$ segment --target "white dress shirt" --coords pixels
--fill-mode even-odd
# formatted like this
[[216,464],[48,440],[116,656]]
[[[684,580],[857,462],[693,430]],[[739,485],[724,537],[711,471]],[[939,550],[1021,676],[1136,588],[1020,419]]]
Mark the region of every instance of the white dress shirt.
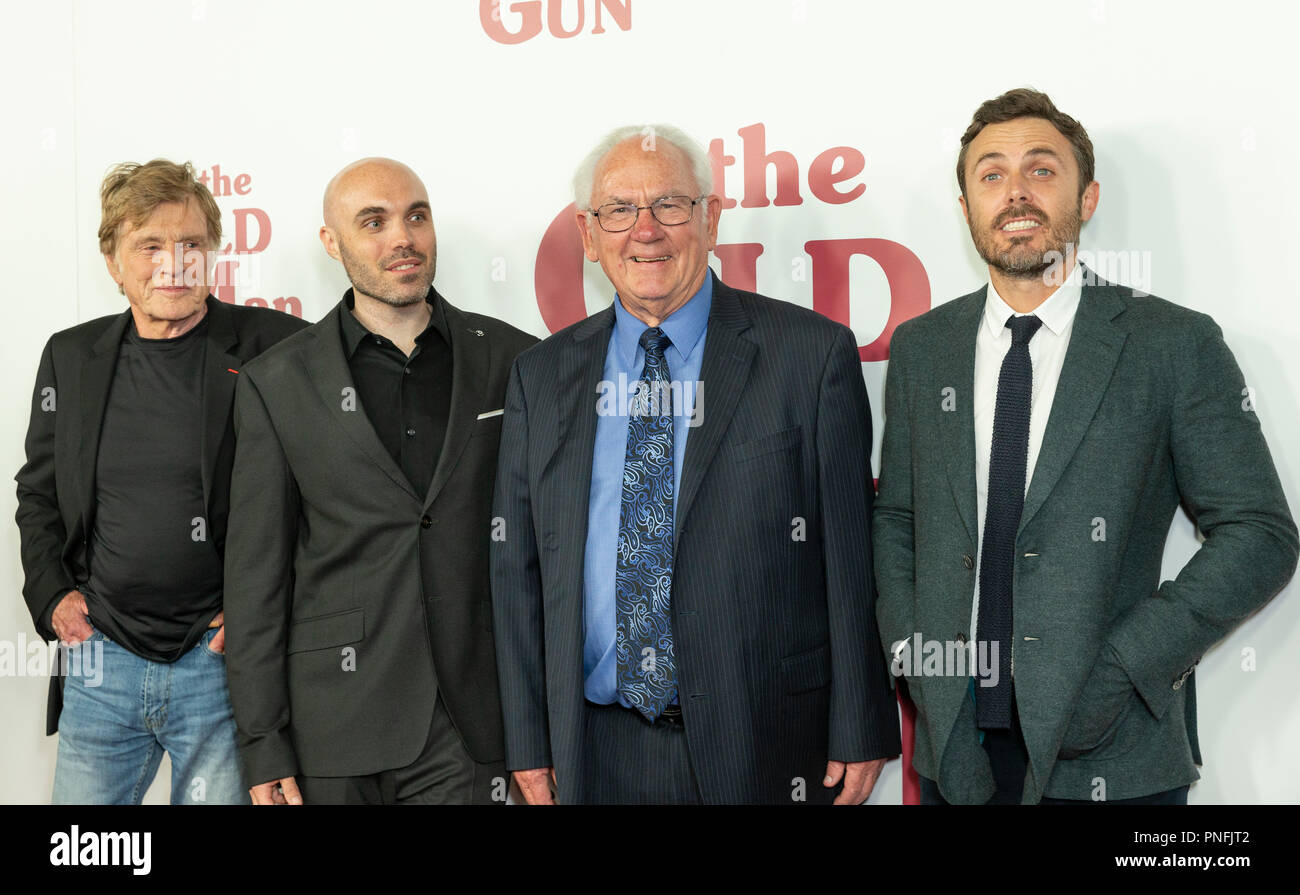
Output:
[[[1004,301],[990,281],[987,288],[985,310],[977,336],[973,387],[978,526],[979,532],[976,555],[976,575],[970,627],[969,643],[976,644],[979,603],[979,573],[988,496],[989,475],[998,381],[1002,363],[1012,343],[1011,330],[1005,326],[1009,316],[1021,316]],[[1029,341],[1029,351],[1032,367],[1032,387],[1025,488],[1027,492],[1035,468],[1067,350],[1081,294],[1078,276],[1072,276],[1031,313],[1042,320],[1042,325]]]

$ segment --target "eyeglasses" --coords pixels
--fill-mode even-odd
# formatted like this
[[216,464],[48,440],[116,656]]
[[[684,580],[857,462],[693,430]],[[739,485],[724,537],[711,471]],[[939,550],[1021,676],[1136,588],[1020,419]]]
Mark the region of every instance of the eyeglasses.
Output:
[[707,200],[705,196],[694,198],[687,196],[667,196],[656,200],[648,206],[638,206],[626,203],[607,203],[590,212],[597,218],[601,228],[608,232],[614,233],[626,231],[634,225],[642,209],[649,208],[654,219],[664,226],[674,226],[684,224],[692,219],[694,205]]

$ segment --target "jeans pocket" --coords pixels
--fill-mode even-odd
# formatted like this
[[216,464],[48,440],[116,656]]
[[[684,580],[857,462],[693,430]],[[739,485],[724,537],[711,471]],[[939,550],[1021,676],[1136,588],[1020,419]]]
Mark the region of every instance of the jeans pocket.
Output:
[[92,634],[75,644],[70,644],[70,648],[76,648],[106,639],[104,633],[92,625]]
[[224,652],[217,652],[211,649],[210,644],[215,637],[217,632],[222,628],[211,628],[204,633],[200,640],[200,645],[204,653],[212,658],[224,661]]

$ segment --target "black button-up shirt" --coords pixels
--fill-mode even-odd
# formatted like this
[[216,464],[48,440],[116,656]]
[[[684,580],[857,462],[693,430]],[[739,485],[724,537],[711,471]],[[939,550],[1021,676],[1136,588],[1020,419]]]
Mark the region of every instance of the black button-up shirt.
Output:
[[344,297],[349,312],[341,316],[343,342],[357,395],[379,439],[422,499],[426,494],[443,445],[449,413],[452,384],[452,347],[440,297],[432,287],[425,298],[432,310],[428,326],[419,336],[409,358],[391,340],[368,331],[351,313],[355,296],[350,288]]

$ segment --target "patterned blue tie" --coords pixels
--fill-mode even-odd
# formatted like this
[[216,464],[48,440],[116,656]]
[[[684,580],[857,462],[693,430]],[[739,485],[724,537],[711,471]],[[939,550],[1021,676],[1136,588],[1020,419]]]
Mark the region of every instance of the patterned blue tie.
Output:
[[670,614],[673,545],[675,477],[671,379],[664,351],[671,340],[658,327],[645,330],[638,341],[645,353],[644,369],[630,408],[622,494],[615,587],[616,601],[616,641],[619,694],[652,723],[676,695],[677,682]]

